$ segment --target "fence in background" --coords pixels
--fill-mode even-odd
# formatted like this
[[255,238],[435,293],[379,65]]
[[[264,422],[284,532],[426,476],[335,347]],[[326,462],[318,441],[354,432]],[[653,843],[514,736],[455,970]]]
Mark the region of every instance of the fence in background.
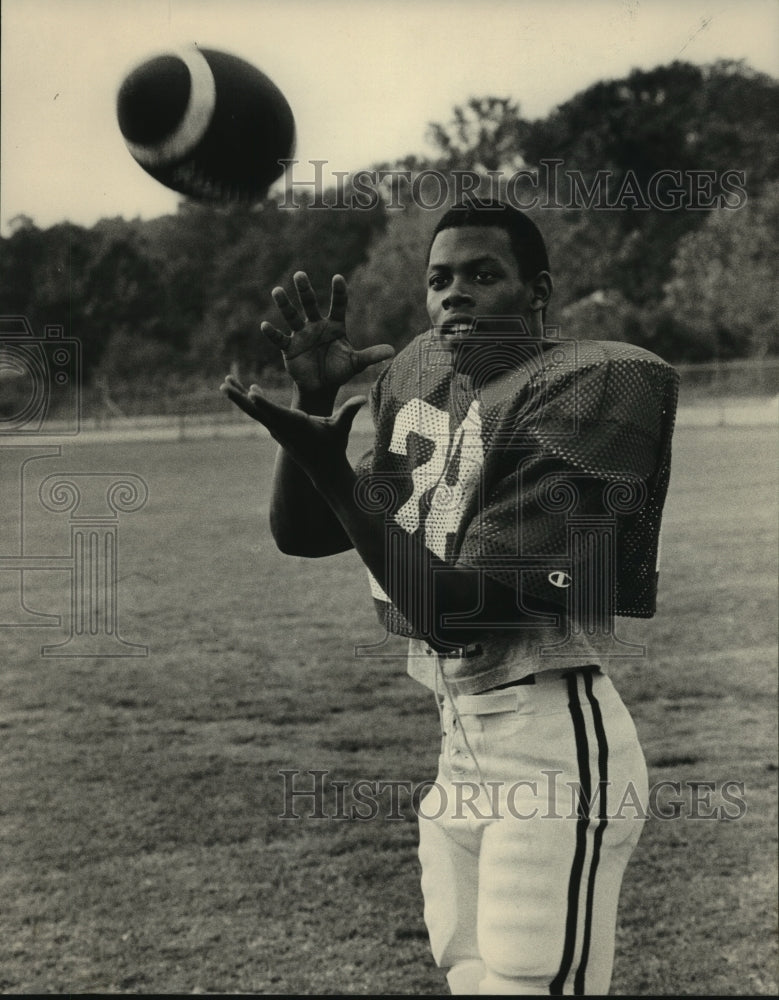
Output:
[[675,365],[680,375],[679,406],[677,420],[678,426],[759,426],[779,424],[779,358],[765,358]]
[[675,366],[681,377],[679,402],[681,406],[743,406],[746,402],[765,403],[774,399],[779,393],[779,358],[743,359],[724,362],[710,362],[698,364],[679,364]]
[[[56,419],[46,423],[57,443],[88,443],[109,437],[113,440],[184,440],[202,438],[249,436],[264,432],[257,423],[249,419],[221,394],[216,383],[200,381],[167,386],[163,392],[146,391],[144,395],[116,399],[103,390],[90,389],[84,395],[78,434],[63,435]],[[779,424],[779,358],[675,365],[681,376],[677,424],[681,426],[762,426]],[[282,374],[263,385],[267,394],[281,404],[288,404],[291,391]],[[354,381],[340,391],[339,401],[352,395],[367,394],[371,383],[363,379]],[[368,408],[364,406],[353,426],[356,432],[371,430]],[[30,440],[29,432],[16,439],[4,428],[3,441]],[[36,439],[50,439],[42,428]]]

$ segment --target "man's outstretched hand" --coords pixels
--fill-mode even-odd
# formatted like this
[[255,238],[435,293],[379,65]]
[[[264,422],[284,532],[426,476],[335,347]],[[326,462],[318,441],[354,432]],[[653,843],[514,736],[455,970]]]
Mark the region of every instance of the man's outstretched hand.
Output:
[[273,437],[309,476],[316,485],[323,485],[341,472],[350,469],[346,455],[349,434],[356,414],[367,400],[364,396],[353,397],[345,402],[329,417],[312,416],[300,410],[277,405],[262,395],[261,390],[254,384],[247,391],[235,377],[228,375],[220,388],[227,397],[248,415],[265,426]]
[[272,297],[289,327],[289,332],[285,333],[266,321],[261,324],[262,333],[282,351],[286,369],[300,390],[304,392],[314,392],[324,389],[336,389],[369,366],[394,356],[394,348],[387,344],[373,346],[360,350],[353,348],[346,335],[345,321],[348,296],[345,279],[340,274],[332,277],[330,310],[326,319],[321,316],[316,295],[305,272],[297,271],[293,278],[301,308],[294,305],[283,288],[277,287],[272,290]]

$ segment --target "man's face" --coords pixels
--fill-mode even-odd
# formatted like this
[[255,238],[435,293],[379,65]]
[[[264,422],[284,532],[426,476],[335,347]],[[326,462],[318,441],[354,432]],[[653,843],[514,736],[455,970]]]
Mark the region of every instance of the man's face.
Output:
[[[508,232],[498,227],[467,226],[443,230],[436,236],[431,249],[427,275],[427,310],[432,325],[440,335],[442,345],[460,355],[461,348],[471,337],[471,346],[475,348],[482,332],[507,330],[507,317],[528,321],[532,313],[533,287],[520,276],[518,263],[512,249]],[[518,322],[513,328],[516,334],[522,327]],[[488,340],[494,344],[495,335]],[[504,323],[495,322],[500,317]]]

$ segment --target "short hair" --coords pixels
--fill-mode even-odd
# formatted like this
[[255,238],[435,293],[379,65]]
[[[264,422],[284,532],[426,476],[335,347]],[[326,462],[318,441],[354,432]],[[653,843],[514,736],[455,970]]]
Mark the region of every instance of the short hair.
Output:
[[436,225],[428,247],[428,262],[434,240],[442,230],[467,226],[480,227],[494,227],[502,229],[508,234],[513,252],[518,264],[520,276],[525,280],[530,281],[543,271],[549,271],[550,265],[544,238],[535,223],[523,212],[506,203],[497,200],[481,201],[470,200],[453,205],[443,216]]

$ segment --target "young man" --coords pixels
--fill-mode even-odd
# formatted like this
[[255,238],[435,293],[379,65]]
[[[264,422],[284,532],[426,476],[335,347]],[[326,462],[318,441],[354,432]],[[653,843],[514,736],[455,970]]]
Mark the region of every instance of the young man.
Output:
[[370,396],[376,431],[374,449],[354,470],[345,456],[349,430],[363,399],[350,399],[332,414],[337,388],[367,365],[393,357],[388,345],[355,352],[345,337],[346,287],[340,275],[333,278],[330,314],[323,319],[306,275],[294,275],[300,310],[279,287],[272,292],[290,332],[263,325],[263,332],[281,349],[295,386],[291,409],[280,408],[229,376],[222,388],[231,400],[267,427],[280,445],[274,477],[270,524],[278,546],[287,553],[317,557],[354,547],[367,568],[378,612],[389,630],[409,637],[408,673],[435,693],[444,731],[437,781],[420,805],[420,854],[426,922],[435,959],[446,971],[452,993],[523,994],[606,993],[611,978],[618,897],[624,868],[641,832],[647,772],[632,720],[604,671],[610,656],[637,652],[614,633],[614,614],[650,617],[655,609],[659,530],[669,474],[677,380],[672,368],[648,352],[617,342],[568,342],[547,334],[543,322],[553,287],[543,238],[530,219],[507,205],[494,203],[454,206],[434,231],[427,271],[427,307],[432,327],[393,359],[377,379]]

